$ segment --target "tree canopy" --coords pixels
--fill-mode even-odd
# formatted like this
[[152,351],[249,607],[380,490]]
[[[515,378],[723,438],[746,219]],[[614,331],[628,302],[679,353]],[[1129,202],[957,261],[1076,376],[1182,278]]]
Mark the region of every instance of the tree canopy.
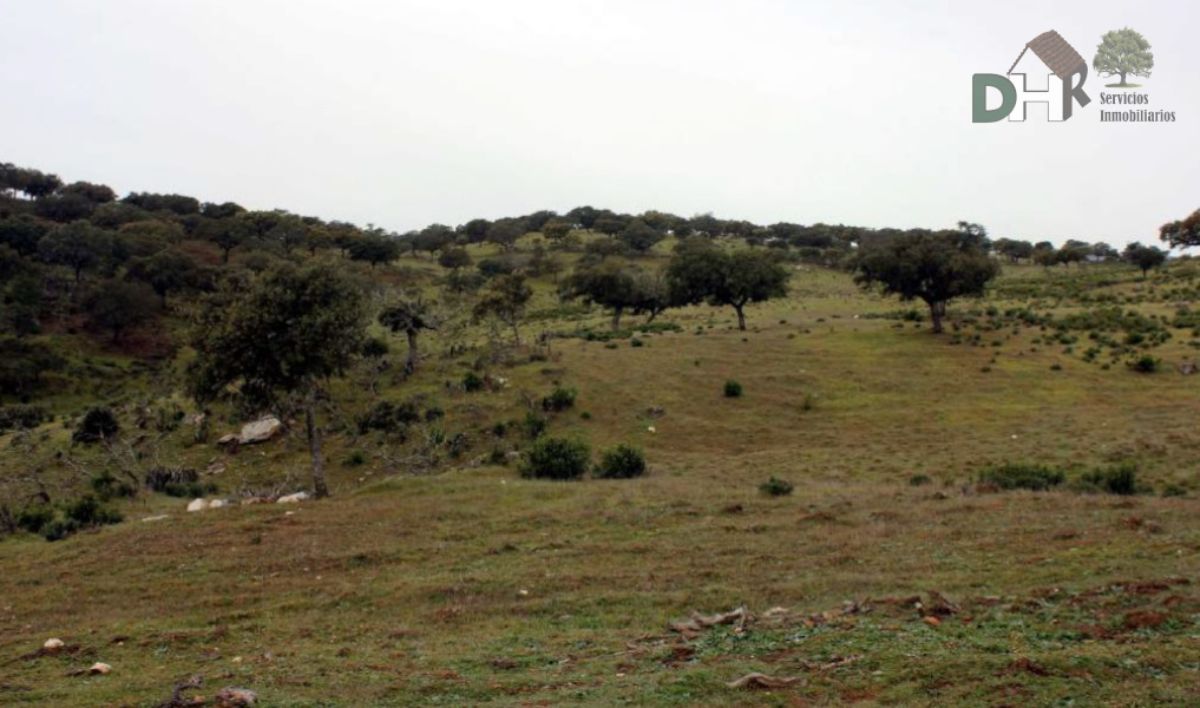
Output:
[[899,295],[902,300],[920,299],[929,305],[933,332],[940,333],[943,329],[942,323],[948,302],[957,297],[981,295],[988,282],[998,274],[999,266],[982,251],[976,239],[964,238],[964,232],[935,232],[914,230],[899,235],[884,243],[865,249],[856,260],[856,281],[865,288],[880,286],[885,293]]
[[667,270],[666,278],[672,302],[676,304],[694,304],[705,301],[714,306],[732,306],[737,314],[739,329],[746,330],[744,307],[748,304],[786,296],[790,272],[771,252],[754,249],[743,249],[728,253],[703,238],[691,238],[679,244]]

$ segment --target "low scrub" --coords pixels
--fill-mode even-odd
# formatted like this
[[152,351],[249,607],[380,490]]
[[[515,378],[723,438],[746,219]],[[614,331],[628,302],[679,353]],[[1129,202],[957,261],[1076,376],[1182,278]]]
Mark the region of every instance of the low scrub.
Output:
[[793,484],[785,480],[772,476],[770,479],[759,486],[759,491],[768,496],[777,497],[790,495],[794,488]]
[[585,442],[575,439],[546,437],[539,439],[532,443],[526,453],[521,469],[522,476],[528,478],[562,480],[580,479],[587,471],[590,460],[590,448]]
[[73,433],[72,438],[73,442],[88,444],[115,437],[119,431],[119,424],[115,413],[110,408],[97,407],[88,410]]
[[122,519],[121,514],[105,506],[94,496],[89,494],[67,504],[59,509],[43,504],[28,507],[19,514],[17,521],[19,526],[29,532],[42,535],[48,541],[62,540],[79,531],[111,524],[119,523]]
[[1082,475],[1079,485],[1082,491],[1096,491],[1104,493],[1119,495],[1131,495],[1139,493],[1137,482],[1137,468],[1135,464],[1127,462],[1109,467],[1095,469]]
[[32,429],[49,420],[50,416],[47,410],[43,407],[30,405],[11,405],[0,407],[0,433],[13,429]]
[[568,409],[574,406],[577,395],[577,391],[573,389],[557,386],[551,393],[542,399],[542,409],[549,412],[560,412]]
[[1043,465],[1019,463],[1011,463],[986,469],[979,476],[979,482],[986,484],[992,484],[1004,490],[1025,489],[1036,491],[1043,491],[1059,486],[1065,481],[1066,477],[1062,470]]
[[601,456],[601,460],[592,473],[594,477],[606,479],[628,479],[643,476],[646,470],[646,464],[644,456],[641,450],[626,444],[621,444],[616,447],[605,451]]

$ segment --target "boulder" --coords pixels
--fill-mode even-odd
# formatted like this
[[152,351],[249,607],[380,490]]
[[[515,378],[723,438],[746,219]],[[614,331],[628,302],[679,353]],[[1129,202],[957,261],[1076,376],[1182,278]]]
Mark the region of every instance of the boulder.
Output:
[[58,653],[65,647],[65,643],[60,638],[48,638],[43,645],[43,651],[46,653]]
[[277,499],[277,503],[285,504],[290,503],[297,503],[309,499],[310,495],[306,491],[302,491],[291,494],[282,496]]
[[209,504],[204,498],[197,498],[190,501],[185,509],[189,512],[196,512],[204,510],[208,508]]
[[87,673],[93,675],[106,675],[111,672],[112,668],[109,664],[101,662],[96,662],[88,669]]
[[241,444],[253,444],[268,441],[275,437],[282,430],[283,424],[276,416],[267,416],[256,421],[243,425],[237,440]]
[[222,499],[215,499],[210,501],[208,505],[208,509],[213,509],[222,508],[228,506],[229,504],[226,500]]

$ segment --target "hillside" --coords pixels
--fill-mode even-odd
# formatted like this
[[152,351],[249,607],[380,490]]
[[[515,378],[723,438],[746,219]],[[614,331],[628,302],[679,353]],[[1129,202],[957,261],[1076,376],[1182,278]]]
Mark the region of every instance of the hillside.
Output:
[[[651,321],[632,304],[614,333],[611,309],[558,295],[574,273],[609,262],[652,278],[667,271],[686,228],[571,223],[555,238],[523,221],[474,238],[469,225],[397,235],[278,213],[102,195],[82,217],[109,249],[75,273],[43,246],[18,255],[6,286],[6,322],[17,322],[21,278],[41,278],[35,329],[7,332],[4,342],[55,358],[32,386],[18,369],[0,411],[37,406],[39,419],[0,434],[0,503],[13,527],[0,544],[0,704],[156,705],[193,675],[204,684],[182,694],[210,697],[223,685],[252,688],[266,705],[943,703],[950,704],[1185,704],[1200,692],[1196,663],[1200,557],[1196,352],[1200,345],[1200,265],[1184,257],[1144,273],[1125,262],[1006,263],[983,297],[952,300],[944,335],[931,334],[928,309],[858,286],[846,261],[854,250],[894,235],[811,228],[779,243],[763,227],[713,226],[705,234],[723,253],[764,252],[788,271],[787,295],[748,305],[744,332],[732,307],[673,303]],[[331,498],[279,505],[277,496],[311,490],[310,453],[299,408],[279,409],[284,428],[268,442],[229,446],[217,442],[268,411],[243,411],[231,395],[208,402],[203,435],[188,382],[195,322],[226,295],[290,266],[344,271],[368,293],[373,347],[325,385],[318,413]],[[635,479],[544,480],[522,476],[538,439],[586,441],[593,461],[621,443],[643,450],[648,471]],[[87,527],[53,543],[15,524],[20,512],[45,507],[59,515],[87,496],[124,519]],[[533,292],[513,332],[498,318],[477,315],[478,303],[510,269],[526,276]],[[380,324],[378,314],[398,302],[425,302],[436,329],[421,330],[417,370],[406,372],[407,339]],[[138,283],[147,309],[125,328],[101,327],[88,294]],[[43,195],[10,194],[1,218],[55,232],[79,219],[54,220],[45,199],[68,201],[61,186]],[[179,279],[160,296],[138,270],[164,252],[186,255]],[[89,409],[110,410],[119,429],[94,443],[76,439]],[[198,480],[166,494],[142,487],[152,470],[193,471]],[[781,680],[759,692],[726,685],[754,671]],[[711,617],[743,606],[748,615],[670,627],[695,612]],[[188,513],[193,492],[229,506]],[[98,214],[131,209],[138,218],[111,227]],[[108,675],[68,675],[97,661],[112,665]],[[773,477],[794,487],[777,497],[759,489]],[[51,636],[67,644],[57,653],[38,652]],[[219,239],[242,234],[225,257]]]

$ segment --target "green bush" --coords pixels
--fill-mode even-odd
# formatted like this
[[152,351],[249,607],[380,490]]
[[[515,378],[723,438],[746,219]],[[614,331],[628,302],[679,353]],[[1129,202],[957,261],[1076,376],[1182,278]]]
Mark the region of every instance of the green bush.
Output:
[[343,465],[349,467],[356,467],[365,464],[366,460],[366,456],[364,452],[360,450],[352,450],[343,461]]
[[396,403],[388,401],[381,401],[357,419],[357,426],[360,434],[366,434],[372,430],[376,430],[392,433],[403,431],[407,425],[418,422],[421,418],[417,405],[411,401]]
[[928,476],[923,474],[917,474],[910,477],[908,481],[911,486],[923,486],[931,483],[932,479]]
[[766,495],[776,497],[789,495],[793,492],[794,486],[789,482],[773,476],[770,479],[759,486],[759,491]]
[[32,533],[39,533],[50,523],[55,519],[55,512],[53,508],[45,504],[38,503],[27,507],[21,511],[17,518],[17,525],[21,528]]
[[50,419],[48,411],[44,407],[28,405],[11,405],[0,407],[0,433],[13,429],[30,429],[34,428]]
[[724,385],[724,396],[728,398],[737,398],[742,396],[743,392],[743,388],[741,384],[734,380],[727,380]]
[[586,473],[590,458],[590,450],[587,444],[581,440],[562,438],[540,438],[534,442],[526,452],[521,471],[522,476],[530,478],[563,480],[578,479]]
[[91,477],[91,487],[101,500],[108,500],[116,497],[129,498],[135,496],[137,490],[131,485],[115,478],[109,471],[105,470]]
[[577,394],[576,390],[557,386],[549,395],[543,398],[542,403],[543,410],[553,412],[560,412],[574,406]]
[[473,371],[469,371],[462,377],[462,383],[463,389],[467,392],[476,392],[482,390],[484,387],[485,383],[482,377],[481,377]]
[[115,511],[103,506],[97,498],[91,495],[85,495],[67,506],[64,510],[65,517],[75,522],[82,528],[119,523],[122,519],[121,515]]
[[523,422],[523,427],[528,438],[533,439],[539,438],[545,431],[548,425],[547,418],[532,411],[528,411]]
[[1148,354],[1144,354],[1126,364],[1132,370],[1138,373],[1154,373],[1158,371],[1161,365],[1160,360]]
[[88,410],[72,435],[72,441],[87,444],[114,437],[119,431],[119,424],[116,416],[112,410],[107,408],[97,407]]
[[1081,481],[1085,487],[1094,489],[1105,493],[1119,495],[1132,495],[1138,493],[1136,476],[1137,470],[1136,464],[1127,462],[1106,468],[1097,468],[1083,475]]
[[988,468],[979,474],[979,482],[993,484],[1002,489],[1008,490],[1017,489],[1027,489],[1037,491],[1043,491],[1062,484],[1065,479],[1065,475],[1061,470],[1047,466],[1021,463],[1011,463]]
[[616,447],[606,451],[602,454],[600,462],[593,471],[593,477],[607,479],[626,479],[638,477],[644,475],[646,468],[645,458],[641,450],[625,444],[621,444]]

